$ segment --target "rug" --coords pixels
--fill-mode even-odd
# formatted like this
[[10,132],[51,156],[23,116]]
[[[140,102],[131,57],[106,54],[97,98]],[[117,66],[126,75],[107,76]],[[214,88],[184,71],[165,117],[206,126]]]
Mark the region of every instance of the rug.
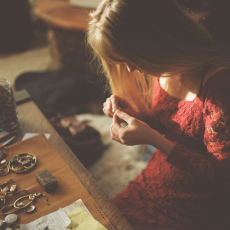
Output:
[[110,136],[110,126],[112,122],[112,119],[104,115],[85,114],[81,114],[76,116],[79,121],[87,121],[89,125],[97,130],[101,135],[101,139],[103,143],[106,147],[101,158],[92,166],[88,170],[93,177],[96,181],[101,189],[109,198],[113,198],[117,194],[127,187],[128,183],[141,173],[142,170],[146,167],[147,163],[144,156],[145,150],[145,146],[140,145],[136,146],[126,146],[112,140]]

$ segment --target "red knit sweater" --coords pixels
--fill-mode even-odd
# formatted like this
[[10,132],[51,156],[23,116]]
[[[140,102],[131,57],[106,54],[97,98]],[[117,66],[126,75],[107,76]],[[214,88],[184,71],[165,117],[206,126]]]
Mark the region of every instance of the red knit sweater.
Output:
[[200,230],[213,229],[217,230],[230,229],[230,70],[222,70],[210,78],[201,89],[196,98],[192,101],[187,101],[175,98],[171,96],[161,88],[159,82],[155,85],[153,101],[153,119],[159,123],[166,138],[175,143],[175,147],[169,157],[159,151],[153,153],[146,168],[142,171],[141,175],[130,182],[127,188],[112,200],[115,204],[135,229],[146,230],[151,229],[158,230],[173,229],[177,230],[182,229]]

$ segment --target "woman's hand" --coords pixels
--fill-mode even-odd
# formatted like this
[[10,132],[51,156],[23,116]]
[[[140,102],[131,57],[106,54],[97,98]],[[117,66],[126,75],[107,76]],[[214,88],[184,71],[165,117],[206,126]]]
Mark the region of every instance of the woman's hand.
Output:
[[[158,132],[154,130],[149,126],[149,125],[137,119],[118,109],[117,109],[113,117],[113,122],[110,128],[110,131],[112,139],[126,145],[150,144],[152,144],[153,138],[154,140],[154,134]],[[123,127],[122,127],[121,123],[125,123],[123,122],[127,123],[127,126]]]
[[136,117],[134,118],[139,118],[139,116],[140,116],[138,111],[133,109],[131,105],[127,100],[115,95],[111,95],[111,97],[107,98],[106,102],[104,102],[103,107],[103,111],[105,114],[106,115],[110,117],[113,117],[114,113],[117,109],[122,109],[122,111],[127,113],[131,116]]
[[[174,143],[170,141],[161,135],[160,133],[153,129],[147,124],[142,121],[137,119],[118,109],[117,109],[113,117],[113,122],[110,128],[110,131],[112,139],[123,144],[128,145],[132,145],[147,144],[151,145],[155,147],[167,155],[171,155],[170,154],[174,146]],[[122,127],[121,125],[122,122],[126,122],[128,126]]]

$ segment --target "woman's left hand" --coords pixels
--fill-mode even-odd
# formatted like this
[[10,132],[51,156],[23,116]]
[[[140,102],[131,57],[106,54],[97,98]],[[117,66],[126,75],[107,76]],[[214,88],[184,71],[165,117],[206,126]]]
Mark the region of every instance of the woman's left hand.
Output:
[[[148,144],[152,144],[154,137],[157,133],[157,131],[153,130],[149,125],[137,119],[118,109],[117,109],[113,117],[113,122],[110,128],[110,131],[112,139],[123,144],[128,145]],[[126,122],[127,126],[123,127],[120,125],[122,122]]]

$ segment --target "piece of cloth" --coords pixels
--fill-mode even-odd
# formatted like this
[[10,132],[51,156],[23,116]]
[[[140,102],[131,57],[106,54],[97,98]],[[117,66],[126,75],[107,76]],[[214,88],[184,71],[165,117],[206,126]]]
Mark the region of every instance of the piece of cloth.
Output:
[[169,157],[157,150],[151,157],[147,166],[137,178],[130,182],[127,188],[113,199],[114,203],[135,229],[142,230],[147,230],[151,229],[158,230],[169,230],[192,229],[190,230],[230,229],[230,113],[230,70],[222,70],[209,78],[193,101],[186,101],[171,96],[161,88],[160,84],[156,83],[154,89],[152,117],[164,128],[165,137],[175,143],[175,147]]
[[102,82],[101,80],[98,80],[98,75],[87,70],[78,68],[79,69],[71,69],[53,70],[38,72],[26,72],[21,74],[16,78],[14,87],[17,91],[19,90],[26,89],[39,108],[43,111],[42,112],[50,110],[55,111],[59,113],[63,116],[66,116],[83,113],[91,113],[92,109],[90,106],[93,102],[102,104],[110,94],[108,91],[105,91],[106,82]]

